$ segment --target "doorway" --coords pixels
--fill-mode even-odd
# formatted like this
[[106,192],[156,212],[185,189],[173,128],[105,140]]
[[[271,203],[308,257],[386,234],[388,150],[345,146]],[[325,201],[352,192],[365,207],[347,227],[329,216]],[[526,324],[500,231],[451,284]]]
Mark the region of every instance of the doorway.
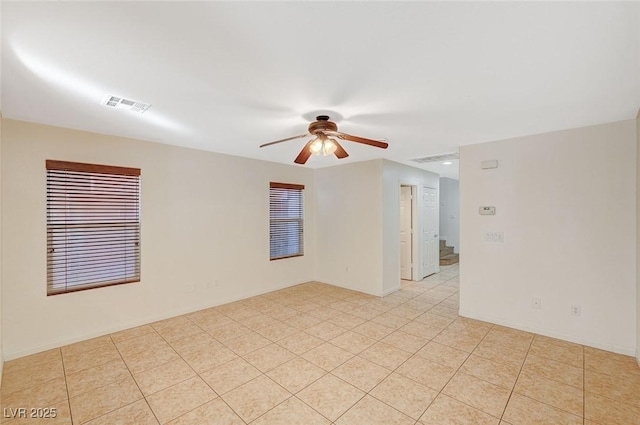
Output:
[[413,280],[414,276],[413,263],[413,247],[414,209],[415,205],[413,193],[415,189],[411,186],[405,185],[401,185],[400,202],[400,254],[401,258],[400,265],[401,280]]
[[423,189],[423,201],[422,206],[423,210],[422,219],[422,273],[423,277],[439,272],[439,241],[438,237],[439,215],[439,207],[438,202],[437,189],[425,186]]

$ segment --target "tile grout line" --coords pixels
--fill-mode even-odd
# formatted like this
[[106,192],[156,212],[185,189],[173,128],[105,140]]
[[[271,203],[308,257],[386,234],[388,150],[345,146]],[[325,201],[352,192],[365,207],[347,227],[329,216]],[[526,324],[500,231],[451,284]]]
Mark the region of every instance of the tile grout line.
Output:
[[[171,345],[167,340],[167,342],[171,347],[180,357],[194,372],[216,395],[218,399],[219,397],[225,405],[239,418],[246,424],[248,423],[241,417],[239,413],[234,410],[226,401],[222,396],[222,394],[218,394],[201,375],[201,374],[191,367],[187,361],[183,358],[181,354],[176,351]],[[200,407],[210,402],[210,400],[195,408],[189,411],[184,413],[176,418],[172,419],[173,420],[188,414]],[[226,347],[227,349],[232,350],[212,336],[207,332],[203,328],[203,332],[210,336],[219,343]],[[224,365],[234,360],[233,359],[207,370],[206,372],[213,369]],[[244,359],[243,357],[234,352],[238,357]],[[230,318],[230,319],[235,321],[235,319],[225,315],[225,316]],[[264,376],[264,372],[263,374],[261,370],[261,375],[257,376]],[[196,324],[198,327],[202,328]],[[252,379],[256,379],[257,377]]]
[[[219,396],[198,373],[182,356],[160,332],[151,324],[149,325],[154,331],[176,354],[203,382],[219,397]],[[119,350],[114,342],[122,360],[143,397],[150,410],[159,424],[161,423],[153,409],[152,409],[146,396],[142,390],[130,369]],[[149,394],[149,397],[160,392],[191,379],[193,377],[189,377],[162,389],[157,391],[152,394]],[[140,371],[141,373],[160,367],[164,366],[173,361],[172,359],[163,364]],[[209,402],[206,402],[175,418],[170,420],[174,420],[200,407]],[[185,339],[190,337],[193,335],[189,335],[177,340]],[[192,322],[196,326],[202,330],[198,325]],[[166,320],[170,320],[173,318],[165,319]],[[180,315],[175,317],[181,317]],[[187,320],[191,320],[188,317]]]
[[[489,329],[487,332],[474,348],[467,356],[463,362],[461,364],[456,370],[452,376],[447,382],[442,389],[438,392],[438,396],[443,393],[444,388],[446,387],[451,380],[460,370],[462,366],[468,360],[475,350],[485,339],[491,330],[495,328],[495,324],[489,324],[491,325]],[[429,342],[435,342],[434,339],[448,328],[460,318],[463,317],[458,315],[458,316],[459,317],[454,320],[441,331],[432,338]],[[514,388],[515,388],[515,382],[514,385],[511,390],[510,392],[509,399],[508,399],[502,414],[500,419],[501,421],[505,410]],[[482,411],[483,413],[487,413],[478,408],[456,399],[458,401],[476,410]],[[455,295],[457,293],[453,293],[453,294],[441,301],[440,303],[436,304],[436,306],[440,304],[451,297]],[[481,378],[475,378],[494,385],[497,385],[492,383]],[[532,337],[530,344],[529,342],[529,348],[533,342],[533,338]],[[450,348],[454,348],[455,350],[455,347],[451,347],[445,344],[441,344]],[[524,360],[523,362],[520,369],[521,371],[524,365]],[[439,364],[441,364],[434,360],[429,359],[432,361]],[[445,283],[443,282],[444,283],[440,283],[437,287]],[[427,409],[428,411],[428,406],[425,410],[425,413]],[[408,377],[406,377],[409,379],[414,380]],[[486,359],[491,361],[493,361],[490,359]],[[496,386],[500,387],[502,386],[498,385]],[[426,346],[428,343],[424,345]],[[526,360],[526,356],[525,354],[525,358]],[[483,358],[485,357],[479,356]],[[516,377],[516,381],[517,383],[517,379]],[[454,278],[449,279],[450,280]],[[434,289],[436,288],[431,288]],[[427,312],[429,311],[428,309]],[[528,349],[527,352],[528,354]],[[492,416],[494,415],[489,415]]]
[[[373,322],[378,325],[384,326],[384,324],[375,322],[374,320],[384,314],[388,313],[400,318],[405,320],[409,320],[405,325],[409,323],[416,322],[416,319],[426,313],[439,306],[449,309],[448,306],[443,306],[441,305],[456,296],[459,291],[455,291],[454,293],[448,295],[437,303],[417,316],[411,319],[407,319],[407,317],[398,315],[397,316],[393,313],[389,313],[392,310],[396,308],[407,304],[417,300],[417,298],[431,290],[436,289],[440,287],[450,280],[455,279],[453,277],[445,281],[441,282],[432,288],[424,291],[419,292],[417,291],[413,293],[411,297],[401,297],[402,301],[398,304],[396,304],[392,307],[383,311],[377,309],[377,307],[375,308],[377,315],[369,319],[365,319],[364,323],[369,322]],[[394,369],[381,381],[375,385],[368,391],[364,391],[365,395],[359,399],[348,408],[342,415],[354,408],[356,404],[360,402],[366,395],[370,395],[375,398],[371,393],[375,388],[389,376],[393,373],[410,359],[416,356],[420,357],[417,353],[421,350],[427,345],[433,342],[435,343],[434,339],[436,338],[446,330],[450,328],[462,316],[459,316],[455,319],[435,313],[430,314],[435,314],[439,317],[444,317],[448,319],[452,319],[451,322],[442,329],[431,338],[427,339],[427,341],[417,350],[413,350],[411,356]],[[586,387],[585,383],[586,375],[586,359],[584,354],[585,350],[585,346],[581,346],[583,354],[583,360],[582,358],[583,368],[582,374],[583,380],[583,386],[582,390],[583,400],[583,407],[582,409],[583,423],[587,422],[585,416],[586,412]],[[465,359],[461,364],[455,371],[453,375],[447,382],[440,392],[439,390],[437,395],[444,394],[443,391],[446,386],[451,380],[455,374],[459,372],[464,364],[477,349],[479,344],[486,340],[488,336],[492,329],[496,327],[492,325],[482,338],[479,343],[475,345],[474,349],[468,353]],[[531,350],[537,334],[533,334],[534,336],[529,343],[529,346],[525,354],[524,360],[520,366],[516,380],[516,385],[523,372],[526,361],[532,355]],[[325,372],[323,376],[330,374],[335,377],[342,380],[341,378],[333,374],[335,370],[345,363],[358,356],[365,351],[371,347],[367,347],[359,352],[355,353],[350,352],[351,356],[349,359],[337,366],[330,371],[329,372]],[[343,314],[347,314],[349,313],[331,307],[331,304],[327,304],[327,300],[323,300],[324,304],[320,304],[319,308],[323,309],[328,308],[335,310],[337,315]],[[390,335],[396,332],[399,332],[401,327],[392,327],[392,332],[380,338],[374,338],[375,342],[374,345],[381,342]],[[191,319],[185,315],[181,315],[183,316],[195,325],[206,334],[210,336],[215,340],[221,344],[226,347],[226,345],[218,340],[207,332],[201,327]],[[509,397],[505,406],[502,413],[501,418],[503,420],[506,409],[512,397],[515,392],[515,383],[509,394]],[[331,297],[332,293],[328,292],[319,293],[319,291],[315,297],[305,297],[300,299],[312,299],[316,297]],[[572,413],[565,410],[566,409],[561,409],[543,402],[538,401],[534,398],[526,397],[535,401],[567,413],[571,414]],[[285,350],[290,352],[288,348],[282,346],[276,341],[267,338],[270,342],[270,344],[275,344],[279,347]],[[62,358],[63,371],[65,378],[65,383],[67,383],[67,371],[64,364],[64,358]],[[282,402],[283,403],[289,400],[293,397],[295,397],[300,400],[296,395],[298,393],[292,393],[287,390],[290,395],[287,399]],[[327,323],[331,321],[335,317],[322,316],[326,318],[319,323]],[[168,342],[161,334],[160,337],[171,347],[174,352],[176,351],[172,344],[168,343]],[[66,389],[67,395],[67,399],[70,409],[70,404],[69,389],[68,384]],[[299,355],[295,353],[291,353],[296,357],[293,358],[302,358],[303,354],[313,349],[313,348]],[[376,398],[377,400],[395,410],[397,411],[399,410],[383,401]],[[296,333],[300,332],[304,332],[309,328],[302,329],[294,326],[296,329]],[[353,304],[358,305],[354,308],[366,307],[367,304],[360,304],[353,302]],[[328,343],[333,346],[337,346],[329,340],[323,340],[322,344]],[[266,374],[270,371],[264,372],[260,371],[261,375],[273,380]],[[244,324],[230,317],[225,315],[225,317],[229,317],[229,319],[244,326]],[[344,330],[341,335],[352,330],[353,329],[342,328],[346,330]],[[201,373],[195,372],[196,376],[203,380]],[[264,337],[261,333],[254,329],[250,328],[249,329]],[[287,324],[286,321],[273,318],[281,323]],[[130,375],[133,376],[128,366],[125,361],[125,364]],[[275,300],[270,301],[277,304],[286,305]],[[237,355],[237,357],[245,361],[244,356]],[[183,338],[180,338],[176,341],[188,338],[191,335],[188,335]],[[265,414],[282,403],[279,403],[271,409],[264,413]],[[177,354],[179,358],[184,361],[184,359],[178,352]],[[119,350],[117,350],[120,356],[120,359],[123,360],[122,355]],[[298,310],[298,315],[304,314],[303,311]],[[257,309],[250,307],[246,307],[255,311],[259,311]],[[261,349],[262,347],[247,353],[248,354]],[[339,298],[333,297],[337,300],[344,300],[344,298]],[[443,344],[450,348],[455,348],[447,344]],[[170,362],[170,361],[158,366],[156,367],[160,367]],[[214,389],[213,393],[219,396],[217,397],[223,398],[217,394]],[[437,360],[433,360],[434,363],[440,364]],[[477,378],[486,382],[490,382],[481,378]],[[358,333],[360,332],[354,332],[366,337],[368,336]],[[318,380],[316,380],[306,386],[311,385]],[[139,390],[141,389],[134,378]],[[159,333],[154,328],[153,328],[155,333]],[[186,414],[194,410],[193,409],[185,413]],[[358,316],[354,316],[362,319],[364,318]],[[475,409],[478,409],[473,406],[469,406]],[[345,302],[350,302],[350,300],[345,300]],[[247,318],[254,317],[252,316],[247,316]],[[289,307],[296,310],[295,307]],[[414,379],[406,378],[412,381]],[[206,385],[213,390],[208,384]],[[427,325],[429,323],[421,323]],[[187,364],[191,369],[191,367],[187,362]],[[614,398],[610,400],[616,401]],[[428,410],[429,406],[424,410]],[[546,359],[544,356],[542,360]],[[443,313],[447,313],[444,310]],[[417,336],[416,334],[411,336]],[[348,382],[350,385],[354,385]],[[146,398],[143,393],[143,397]],[[123,406],[117,409],[125,407]],[[404,414],[403,412],[399,411],[399,412]],[[338,336],[331,339],[337,338]],[[276,382],[277,385],[281,385],[279,384]],[[492,359],[487,359],[492,361]],[[110,340],[113,342],[113,339]],[[225,362],[224,364],[229,363]],[[217,367],[222,365],[218,365]],[[321,377],[317,379],[321,379]],[[231,407],[227,405],[229,408]],[[314,411],[316,410],[312,408]]]
[[[427,345],[433,341],[439,334],[443,332],[453,324],[458,319],[454,319],[445,327],[430,339],[427,338],[427,342],[424,344],[414,353],[408,358],[398,365],[396,368],[392,369],[390,374],[368,391],[364,393],[366,394],[361,398],[342,414],[336,421],[350,410],[354,408],[357,403],[361,400],[367,395],[369,395],[373,398],[406,416],[412,420],[414,419],[405,413],[400,411],[393,406],[390,405],[384,401],[377,398],[373,395],[369,394],[389,376],[394,373],[398,373],[405,378],[417,383],[421,385],[425,384],[421,384],[410,377],[406,377],[406,376],[396,371],[403,365],[417,354],[417,352],[424,348]],[[449,296],[422,313],[413,319],[410,319],[407,324],[413,322],[416,318],[421,316],[429,311],[444,301],[457,293],[457,291]],[[389,311],[393,309],[409,302],[415,298],[419,297],[422,294],[430,290],[427,290],[416,296],[415,297],[409,298],[391,309],[384,312],[375,317],[379,317],[382,314],[388,313]],[[432,388],[425,385],[426,387],[438,392],[438,393],[421,414],[420,417],[424,414],[435,400],[442,392],[442,390],[436,390]],[[471,354],[470,352],[465,359],[454,373],[447,383],[442,387],[444,388],[457,372],[468,358]],[[430,289],[434,289],[445,283],[443,282]],[[376,341],[376,343],[382,342],[382,339],[386,338],[386,336]],[[436,361],[429,359],[427,359],[435,363],[440,364]],[[415,422],[416,425],[419,421],[419,417]],[[401,328],[398,328],[393,331],[396,332]],[[401,316],[397,316],[405,319],[407,318]],[[393,314],[392,312],[388,314]],[[453,348],[452,346],[448,348]],[[372,321],[373,319],[368,320]],[[400,349],[398,350],[405,351]],[[443,317],[445,316],[438,316]],[[446,317],[445,318],[450,319]]]
[[[268,379],[269,379],[277,385],[284,389],[286,392],[290,394],[290,396],[286,399],[280,403],[274,406],[270,409],[252,420],[251,422],[255,421],[260,417],[264,415],[286,401],[295,396],[296,395],[292,393],[287,389],[283,387],[277,382],[275,381],[266,374],[269,371],[265,372],[264,372],[256,367],[245,359],[244,356],[245,356],[259,350],[265,347],[262,347],[255,350],[249,352],[243,355],[241,355],[238,353],[234,352],[238,357],[249,364],[260,372],[260,375],[257,376],[242,384],[241,384],[234,388],[226,392],[225,394],[234,390],[245,384],[254,380],[261,376],[263,376]],[[195,372],[209,387],[222,401],[228,408],[236,414],[236,416],[246,424],[248,424],[247,420],[246,422],[242,417],[233,407],[229,405],[223,397],[223,394],[218,394],[206,381],[198,372]],[[270,340],[271,344],[274,344],[281,348],[282,348],[297,357],[299,357],[298,355],[290,351],[285,347],[283,347],[280,345],[275,341]],[[228,349],[232,351],[234,351],[233,350],[225,345],[222,341],[218,341],[218,340],[203,329],[203,331],[213,338]],[[211,370],[217,367],[219,367],[232,361],[236,359],[233,359],[220,365],[213,368],[207,370]],[[234,319],[226,315],[224,315],[237,323],[240,323],[242,326],[242,323],[238,322]],[[179,417],[183,416],[196,409],[193,409],[179,416]],[[274,319],[282,323],[286,323],[278,319]],[[257,333],[259,334],[257,331],[252,329],[252,331]],[[279,367],[281,365],[279,365],[275,367]],[[272,370],[276,368],[274,368],[270,369]],[[188,317],[186,318],[190,320]],[[264,335],[260,335],[264,337]],[[183,359],[185,362],[187,361]],[[326,376],[326,373],[325,375],[322,376]],[[197,323],[196,326],[198,326]],[[180,355],[179,352],[178,355]]]
[[[222,397],[221,395],[216,392],[200,374],[199,372],[194,369],[162,334],[150,324],[150,325],[154,330],[169,346],[188,367],[194,372],[196,376],[204,382],[211,391],[215,394],[217,398],[220,398],[225,405],[236,414],[236,416],[246,423],[242,417],[230,406],[227,403]],[[224,346],[224,344],[211,335],[195,322],[185,315],[183,315],[185,318],[197,327],[216,341]],[[190,413],[199,408],[212,401],[210,400],[174,418],[170,420],[173,421]],[[167,389],[191,379],[190,377],[161,390],[160,390],[155,393],[156,394]],[[147,398],[143,392],[143,396],[145,399],[145,401],[156,418],[156,419],[160,425],[160,423],[155,413],[149,404]],[[221,366],[228,363],[233,360],[233,359],[207,370],[212,370],[213,368]],[[180,338],[173,342],[192,337],[194,335],[188,335],[183,338]],[[230,317],[225,315],[225,317],[228,317],[232,320],[236,321]],[[165,365],[171,361],[162,364]],[[150,368],[146,370],[153,369]],[[151,397],[153,394],[150,394]],[[159,367],[163,365],[157,366]]]
[[[359,390],[363,391],[360,388],[359,388],[337,376],[332,373],[334,371],[341,366],[352,359],[358,356],[360,354],[354,354],[350,352],[351,356],[352,355],[349,359],[335,367],[330,371],[325,371],[326,373],[321,377],[310,383],[302,389],[298,391],[298,393],[311,385],[324,377],[324,376],[331,375],[336,378],[349,385],[353,386]],[[386,403],[370,395],[370,393],[379,383],[378,382],[372,389],[368,391],[364,391],[364,395],[361,397],[355,402],[344,412],[337,418],[336,417],[336,421],[345,414],[356,406],[357,402],[358,403],[368,395],[381,402],[398,412],[412,419],[414,419],[405,414],[405,413],[401,412],[394,407],[389,405]],[[408,302],[414,298],[416,297],[411,297],[413,298],[408,298],[397,306],[385,311],[381,312],[380,311],[378,315],[375,316],[370,319],[365,319],[359,316],[355,316],[365,320],[366,321],[362,324],[369,322],[383,314],[384,314],[397,307]],[[302,400],[298,398],[295,394],[292,394],[292,397],[295,397],[306,405],[313,409],[314,411],[318,411],[311,406],[310,406]],[[376,340],[376,343],[372,344],[374,345],[380,342],[390,334],[388,334]],[[324,340],[324,343],[328,343],[335,347],[339,348],[341,348],[336,346],[330,342],[332,340]],[[395,370],[399,368],[404,362],[390,372],[388,376],[395,372]],[[274,409],[279,405],[285,402],[286,402],[286,400],[270,409],[268,410],[270,411]],[[322,323],[328,322],[328,321],[332,319],[330,318],[319,323],[318,325]],[[345,332],[337,336],[335,337],[337,337],[351,330],[349,329],[345,329]],[[362,336],[367,337],[369,337],[368,336],[361,334],[356,331],[353,332],[355,332]],[[318,412],[319,414],[329,420],[331,420],[322,414],[322,413]],[[423,345],[420,349],[426,345],[432,340],[428,340],[428,342],[424,344]],[[345,313],[338,310],[335,310],[340,314]],[[398,327],[391,332],[392,333],[398,330]],[[426,311],[417,316],[418,317],[425,313]],[[452,323],[456,321],[454,319],[447,327]],[[410,322],[416,319],[415,318],[410,320],[408,321]],[[307,352],[313,350],[313,348],[309,350],[307,350]],[[366,351],[366,349],[360,351],[360,353],[364,351]],[[366,305],[362,305],[358,307],[363,307]],[[381,325],[376,322],[373,323],[376,324]],[[302,358],[302,355],[298,356],[298,357]],[[452,296],[457,292],[455,292],[451,295]],[[446,298],[444,299],[448,299],[450,296]],[[335,424],[335,421],[331,422]],[[268,411],[263,414],[263,415],[267,413]],[[290,396],[287,400],[291,398]],[[404,361],[406,362],[408,359]],[[439,286],[438,284],[436,287]],[[444,300],[440,301],[443,302]],[[440,303],[436,304],[437,305]],[[405,350],[400,350],[403,351]]]
[[[118,353],[120,359],[123,363],[127,369],[127,371],[139,390],[144,400],[144,395],[140,389],[128,366],[122,357],[122,356],[115,343],[111,337],[111,334],[107,334],[111,342]],[[114,409],[92,418],[83,423],[86,423],[107,415],[125,407],[129,406],[143,399],[138,399],[131,402],[118,407]],[[82,394],[99,389],[103,388],[115,382],[119,382],[116,380],[99,386],[91,390],[87,391]],[[109,362],[107,362],[100,365],[80,370],[74,373],[80,373],[87,370],[102,366]],[[70,396],[69,398],[70,415],[72,415],[71,411],[70,402]],[[149,407],[155,418],[153,410]],[[66,382],[66,372],[65,374],[65,384]],[[81,396],[79,394],[73,397]],[[67,394],[68,392],[68,385],[67,387]],[[73,418],[72,423],[73,425]],[[64,368],[64,362],[63,365]]]
[[69,414],[72,425],[73,423],[73,414],[71,408],[71,401],[70,403],[71,398],[69,392],[69,388],[67,380],[67,376],[64,359],[61,348],[59,348],[60,356],[63,370],[63,374],[65,379],[65,388],[67,395],[67,403],[69,410]]
[[[517,394],[528,399],[544,405],[567,414],[571,415],[575,417],[579,417],[578,415],[564,408],[557,407],[544,401],[539,400],[531,396],[526,395],[522,394],[516,393]],[[575,389],[580,389],[571,385],[549,378],[544,378],[551,381],[565,385]],[[557,362],[568,366],[578,368],[578,367],[566,362],[559,361]],[[534,334],[533,333],[534,337],[531,344],[532,347],[536,336],[544,336],[539,334]],[[525,360],[526,364],[526,359],[530,355],[528,350]],[[544,361],[550,360],[554,360],[543,357]],[[585,369],[582,368],[584,377]],[[584,346],[580,345],[580,346],[584,351]],[[584,392],[584,381],[583,383],[583,394]],[[532,356],[536,356],[535,354],[531,354]],[[587,420],[583,417],[583,421]],[[616,400],[610,399],[614,401]],[[584,404],[583,409],[584,411]]]
[[[113,344],[128,372],[142,396],[145,403],[151,412],[153,416],[156,420],[158,424],[161,424],[155,413],[149,404],[144,393],[140,387],[133,374],[123,357],[121,353],[111,335],[109,336]],[[137,400],[127,405],[131,405],[139,400]],[[117,410],[126,406],[122,406],[115,410]],[[110,413],[112,412],[107,412],[106,414]],[[163,337],[160,335],[161,339]],[[154,330],[155,332],[155,327]],[[103,416],[105,415],[100,415]]]
[[[114,348],[118,351],[120,358],[125,364],[130,375],[131,376],[133,377],[133,374],[126,363],[122,357],[122,355],[115,345],[115,343],[111,337],[110,340],[114,345]],[[172,348],[175,352],[175,348],[160,334],[159,333],[156,329],[152,327],[152,329],[155,331],[153,332],[157,334]],[[171,361],[167,362],[166,362],[161,365],[160,365],[156,367],[161,367],[161,366],[166,364],[170,362]],[[139,386],[135,380],[134,378],[134,381],[138,387],[138,389],[140,389]],[[378,343],[379,342],[385,337],[378,339]],[[66,371],[65,373],[65,383],[66,381]],[[178,355],[179,357],[184,360],[179,354]],[[197,372],[195,373],[199,376],[200,376]],[[67,389],[67,395],[68,393],[68,387]],[[385,312],[381,312],[380,314],[384,313]],[[330,341],[326,341],[324,342],[328,342]],[[329,320],[328,318],[326,321]],[[187,319],[189,319],[188,316]],[[407,300],[409,300],[408,298]],[[407,302],[406,300],[405,302]],[[169,318],[168,320],[170,320]],[[201,327],[200,329],[202,329]],[[150,367],[149,369],[151,369]],[[80,372],[79,370],[78,372]],[[197,324],[196,325],[197,327]],[[214,392],[215,394],[215,391]],[[143,396],[144,398],[144,395]]]
[[[525,355],[525,359],[522,364],[520,370],[516,379],[516,384],[524,365],[529,354],[529,351],[532,345],[536,335],[538,335],[539,334],[532,333],[533,338],[529,344],[529,347]],[[533,398],[525,396],[526,397],[537,402],[548,406],[554,409],[556,409],[569,414],[576,416],[575,414],[564,409],[558,408],[545,402],[543,402]],[[515,383],[511,390],[510,395],[502,415],[503,417],[506,410],[506,406],[508,405],[508,401],[511,399],[511,395],[514,393],[515,387]],[[481,380],[483,380],[482,381],[491,383],[492,382],[486,381],[487,380],[480,378],[476,378]],[[470,406],[472,407],[477,410],[478,410],[475,406]],[[584,352],[584,346],[581,345],[581,346]],[[495,325],[492,325],[492,328],[495,328]],[[492,361],[494,361],[491,359],[486,359]],[[583,374],[585,370],[586,369],[583,369]],[[583,363],[584,361],[584,355],[583,357]],[[454,348],[456,347],[452,347],[450,348]],[[473,352],[469,354],[473,354]],[[482,341],[478,344],[479,345]],[[458,316],[461,317],[463,316]],[[484,341],[484,336],[483,339]],[[584,421],[584,416],[583,419]]]
[[583,425],[587,424],[586,423],[586,357],[584,347],[584,345],[582,349],[583,355],[583,386],[582,390],[583,402],[583,410],[582,408],[583,414],[582,413],[583,418]]
[[[404,375],[396,371],[403,365],[412,358],[421,350],[425,347],[430,343],[433,342],[437,344],[434,340],[435,338],[447,329],[454,323],[455,323],[460,316],[458,318],[454,319],[445,327],[431,338],[408,359],[403,362],[391,372],[393,373],[398,373],[402,376],[414,382],[419,383],[411,378]],[[459,370],[466,361],[470,357],[471,353],[469,353],[465,359],[456,370],[448,381],[444,385],[441,390],[437,390],[437,394],[429,404],[425,408],[422,412],[419,417],[415,422],[415,425],[419,423],[420,419],[442,392],[446,386]],[[449,296],[437,303],[432,307],[427,310],[415,318],[409,321],[409,323],[413,322],[419,317],[431,310],[445,301],[450,298],[459,293],[459,291],[457,290]],[[372,395],[375,399],[393,408],[395,408],[384,401],[378,399]],[[447,280],[436,285],[433,289],[437,288],[449,280]],[[441,364],[433,359],[428,359],[428,360],[438,364]],[[477,410],[476,408],[467,404],[468,403],[460,402],[466,405]],[[451,347],[443,344],[440,345],[455,349],[455,347]],[[369,391],[373,391],[380,383],[375,386]],[[440,317],[444,317],[449,320],[449,317],[437,315]],[[421,295],[416,296],[411,299],[416,298],[420,296]],[[425,385],[427,388],[434,389]],[[429,291],[429,290],[422,292],[425,293]],[[410,417],[402,412],[405,416]],[[483,340],[486,336],[486,333],[483,338]],[[450,280],[454,278],[448,279]],[[436,315],[438,314],[432,313]]]
[[[441,395],[446,387],[451,381],[455,375],[459,372],[462,367],[470,357],[477,347],[486,337],[491,329],[493,329],[494,325],[491,325],[489,330],[483,337],[476,345],[473,350],[469,353],[465,359],[447,381],[439,392],[437,397]],[[445,396],[450,397],[461,403],[466,405],[476,410],[486,413],[476,407],[469,405],[469,404],[459,400],[454,397],[444,394]],[[436,337],[456,321],[454,320],[449,326],[441,331],[438,335],[434,336],[434,338]],[[454,346],[449,348],[455,348]],[[492,414],[488,416],[493,416]],[[424,411],[428,410],[428,408]]]
[[525,365],[528,356],[532,345],[535,338],[535,334],[533,334],[524,358],[521,365],[510,393],[502,413],[500,417],[500,421],[502,422],[508,406],[515,391],[515,388],[521,375]]

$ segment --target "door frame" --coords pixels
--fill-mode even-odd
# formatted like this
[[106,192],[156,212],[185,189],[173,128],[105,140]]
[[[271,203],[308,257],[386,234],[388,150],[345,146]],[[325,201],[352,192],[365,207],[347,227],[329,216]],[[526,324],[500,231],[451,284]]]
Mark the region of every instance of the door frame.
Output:
[[[401,197],[402,186],[411,187],[411,227],[412,231],[411,244],[411,281],[418,281],[423,278],[418,278],[422,272],[420,252],[420,245],[422,241],[422,235],[420,227],[419,229],[418,208],[417,202],[418,198],[418,186],[413,184],[400,182],[399,188]],[[401,204],[398,201],[398,212]],[[400,260],[399,264],[401,264],[402,259],[400,256]],[[398,255],[401,256],[400,250]],[[398,270],[399,276],[400,274],[400,270]]]

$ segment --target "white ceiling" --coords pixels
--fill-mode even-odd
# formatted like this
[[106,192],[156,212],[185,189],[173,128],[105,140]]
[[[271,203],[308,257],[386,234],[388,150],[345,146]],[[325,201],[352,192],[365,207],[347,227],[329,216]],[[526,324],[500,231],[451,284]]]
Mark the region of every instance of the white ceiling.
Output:
[[[259,149],[259,144],[305,132],[307,124],[321,110],[337,120],[340,131],[365,137],[389,139],[390,147],[386,151],[345,141],[350,157],[340,161],[333,157],[312,157],[306,166],[319,167],[382,157],[423,168],[409,159],[456,151],[458,146],[633,118],[640,104],[640,2],[573,3],[307,2],[135,2],[4,2],[1,14],[2,33],[1,108],[4,117],[136,138],[291,164],[305,141],[299,140]],[[144,114],[108,109],[99,103],[109,93],[153,104]],[[442,175],[457,178],[457,164],[437,169]]]

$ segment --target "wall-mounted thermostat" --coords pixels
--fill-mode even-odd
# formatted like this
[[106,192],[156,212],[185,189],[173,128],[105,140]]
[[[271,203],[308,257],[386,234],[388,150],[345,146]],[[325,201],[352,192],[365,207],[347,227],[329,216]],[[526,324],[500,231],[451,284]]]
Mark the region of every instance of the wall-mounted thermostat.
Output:
[[495,207],[491,206],[482,206],[484,207],[479,207],[479,214],[482,215],[494,215],[496,214],[496,210]]

